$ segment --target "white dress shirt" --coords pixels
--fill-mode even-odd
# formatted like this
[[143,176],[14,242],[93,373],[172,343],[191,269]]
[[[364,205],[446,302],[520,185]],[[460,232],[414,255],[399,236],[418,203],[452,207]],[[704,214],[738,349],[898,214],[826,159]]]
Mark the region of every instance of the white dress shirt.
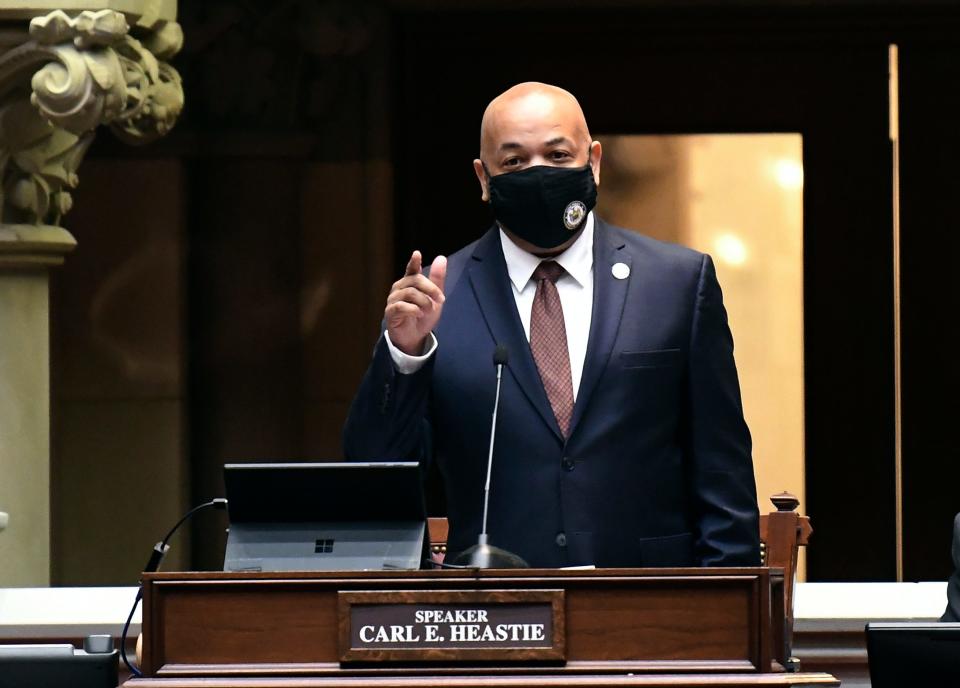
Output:
[[[585,360],[592,315],[593,289],[593,251],[594,217],[592,211],[588,216],[586,226],[576,241],[562,253],[553,258],[566,272],[555,282],[563,310],[572,378],[573,395],[576,400]],[[501,229],[500,238],[517,310],[528,342],[530,337],[531,312],[537,285],[532,279],[535,269],[543,259],[518,248]],[[435,352],[439,342],[432,333],[424,355],[412,357],[396,348],[385,330],[384,336],[394,364],[400,373],[409,374],[417,371]]]

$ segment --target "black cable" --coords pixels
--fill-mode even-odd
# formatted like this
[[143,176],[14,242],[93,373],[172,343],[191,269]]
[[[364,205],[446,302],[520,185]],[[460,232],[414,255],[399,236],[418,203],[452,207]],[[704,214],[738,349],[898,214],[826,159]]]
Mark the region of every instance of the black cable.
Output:
[[453,564],[442,562],[437,561],[432,559],[423,559],[435,568],[458,569],[472,569],[477,568],[469,565],[463,565]]
[[[158,570],[163,558],[170,548],[168,542],[182,524],[199,511],[208,508],[226,509],[228,503],[226,498],[217,498],[207,502],[203,503],[189,510],[170,530],[163,539],[154,546],[149,559],[143,570],[144,573],[152,573]],[[143,591],[142,578],[133,604],[122,630],[120,642],[120,655],[124,663],[133,676],[142,678],[142,672],[130,663],[126,653],[126,640],[129,627],[138,604],[142,600]]]
[[123,628],[120,641],[120,655],[122,660],[133,676],[137,677],[141,677],[142,673],[139,668],[132,665],[129,660],[126,653],[126,640],[129,627],[136,609],[142,597],[142,583],[138,589],[134,603],[131,608]]
[[165,546],[169,540],[179,527],[194,514],[201,510],[212,507],[223,510],[227,508],[227,500],[224,498],[218,498],[198,505],[190,510],[174,525],[161,542],[161,544]]

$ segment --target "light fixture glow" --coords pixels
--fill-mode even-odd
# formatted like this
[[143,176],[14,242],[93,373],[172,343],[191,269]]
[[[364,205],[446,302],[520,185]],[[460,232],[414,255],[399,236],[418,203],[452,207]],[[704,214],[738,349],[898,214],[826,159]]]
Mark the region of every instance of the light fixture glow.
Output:
[[719,236],[715,239],[714,244],[715,254],[719,260],[731,266],[738,267],[744,264],[748,257],[748,251],[746,246],[742,240],[734,234],[727,233]]
[[802,188],[804,180],[804,173],[802,164],[796,160],[788,158],[782,158],[776,161],[773,168],[774,176],[778,185],[785,189],[797,189]]

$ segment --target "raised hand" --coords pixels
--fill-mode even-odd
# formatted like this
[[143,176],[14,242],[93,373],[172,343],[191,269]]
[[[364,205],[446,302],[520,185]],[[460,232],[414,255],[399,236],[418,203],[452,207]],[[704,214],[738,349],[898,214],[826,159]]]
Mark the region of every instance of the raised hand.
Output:
[[387,300],[385,315],[386,326],[392,343],[400,350],[410,355],[421,355],[427,338],[439,320],[445,298],[443,291],[447,264],[445,256],[437,256],[430,269],[429,277],[422,273],[422,254],[418,251],[414,251],[407,265],[404,276],[393,284]]

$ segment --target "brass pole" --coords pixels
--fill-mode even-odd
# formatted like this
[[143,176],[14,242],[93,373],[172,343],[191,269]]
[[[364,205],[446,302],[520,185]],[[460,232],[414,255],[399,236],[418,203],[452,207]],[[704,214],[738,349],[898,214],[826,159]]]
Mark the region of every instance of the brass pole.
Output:
[[903,581],[903,487],[902,462],[902,384],[901,373],[902,367],[901,328],[900,217],[900,153],[899,130],[899,60],[898,45],[890,44],[888,50],[889,88],[889,134],[892,150],[893,273],[894,345],[895,476],[896,560],[896,574],[898,583]]

